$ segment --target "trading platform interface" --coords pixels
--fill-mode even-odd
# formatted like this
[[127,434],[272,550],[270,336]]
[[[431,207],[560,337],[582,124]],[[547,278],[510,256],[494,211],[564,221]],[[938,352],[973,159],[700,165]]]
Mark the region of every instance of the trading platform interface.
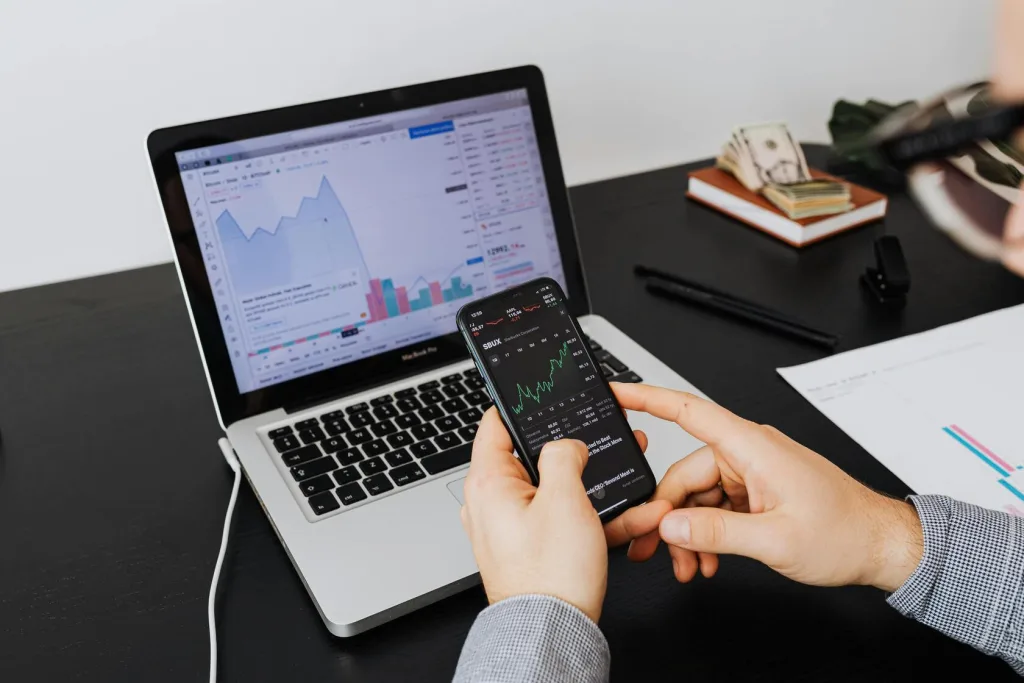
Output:
[[546,275],[565,283],[527,92],[519,90],[181,152],[176,157],[238,387],[244,393],[453,332],[457,310],[464,302]]
[[582,478],[595,508],[602,514],[645,498],[653,485],[647,463],[618,404],[591,358],[560,293],[552,285],[541,282],[518,290],[532,289],[522,296],[505,295],[485,301],[463,313],[464,323],[487,375],[526,446],[527,456],[535,463],[545,442],[566,438],[578,439],[587,445],[591,457]]

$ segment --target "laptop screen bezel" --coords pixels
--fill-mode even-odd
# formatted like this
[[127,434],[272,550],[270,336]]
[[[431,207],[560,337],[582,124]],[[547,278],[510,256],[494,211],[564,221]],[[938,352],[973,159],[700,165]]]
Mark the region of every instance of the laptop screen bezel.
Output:
[[564,274],[570,310],[577,316],[589,313],[589,303],[580,261],[575,230],[542,73],[533,65],[275,109],[160,129],[149,134],[147,145],[179,272],[221,419],[226,426],[245,418],[279,408],[294,410],[469,358],[469,353],[457,331],[366,358],[242,394],[239,390],[201,256],[197,235],[191,218],[175,156],[177,152],[452,101],[525,88],[528,95]]

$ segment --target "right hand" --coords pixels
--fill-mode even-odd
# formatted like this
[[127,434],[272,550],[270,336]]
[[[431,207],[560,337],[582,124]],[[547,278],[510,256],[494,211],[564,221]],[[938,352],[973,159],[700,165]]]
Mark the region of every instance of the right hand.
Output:
[[654,554],[659,537],[668,543],[678,581],[691,581],[699,568],[706,577],[716,573],[719,554],[737,554],[757,559],[784,575],[801,582],[816,585],[870,584],[894,592],[918,565],[923,551],[922,529],[913,505],[884,496],[864,487],[826,459],[783,435],[776,429],[746,421],[718,405],[686,393],[636,384],[612,385],[622,407],[669,420],[707,444],[673,465],[659,484],[653,500],[667,500],[675,509],[662,518],[658,532],[634,537],[630,530],[638,526],[631,517],[643,508],[631,509],[605,527],[610,545],[632,540],[630,559],[647,560]]

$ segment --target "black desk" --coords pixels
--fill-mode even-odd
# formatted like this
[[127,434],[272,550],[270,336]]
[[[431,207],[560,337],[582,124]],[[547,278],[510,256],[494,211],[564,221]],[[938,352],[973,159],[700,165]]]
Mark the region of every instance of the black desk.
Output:
[[[0,464],[0,680],[201,681],[207,676],[206,599],[231,478],[215,444],[219,431],[176,278],[170,265],[0,295],[0,420],[5,438]],[[842,336],[845,350],[1024,302],[1024,281],[965,255],[928,225],[906,197],[893,197],[886,224],[864,228],[798,252],[684,199],[685,166],[579,187],[572,194],[595,308],[717,400],[750,419],[773,424],[876,488],[903,495],[908,489],[787,386],[773,369],[821,357],[817,350],[703,312],[650,298],[630,274],[635,260],[663,266],[795,314]],[[875,589],[824,589],[799,586],[750,561],[727,557],[717,578],[680,587],[674,580],[666,553],[637,566],[615,551],[602,627],[611,644],[615,680],[746,681],[867,681],[941,680],[953,667],[970,666],[974,680],[1016,680],[1008,667],[897,615]],[[329,636],[250,491],[242,490],[219,620],[223,681],[447,681],[483,596],[476,588],[356,638],[341,640]],[[914,280],[909,304],[902,316],[882,316],[862,301],[856,278],[871,258],[871,242],[884,231],[902,238]]]

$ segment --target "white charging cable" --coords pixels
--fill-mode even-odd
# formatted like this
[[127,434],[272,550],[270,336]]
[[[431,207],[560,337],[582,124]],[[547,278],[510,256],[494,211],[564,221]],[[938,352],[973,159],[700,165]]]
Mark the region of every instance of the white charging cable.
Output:
[[216,562],[210,589],[208,605],[208,617],[210,641],[210,658],[209,679],[210,683],[216,683],[217,677],[217,646],[215,608],[218,583],[227,548],[234,508],[236,503],[242,476],[241,467],[230,443],[226,438],[220,438],[218,444],[222,453],[229,466],[234,471],[234,482],[225,516],[220,549]]

